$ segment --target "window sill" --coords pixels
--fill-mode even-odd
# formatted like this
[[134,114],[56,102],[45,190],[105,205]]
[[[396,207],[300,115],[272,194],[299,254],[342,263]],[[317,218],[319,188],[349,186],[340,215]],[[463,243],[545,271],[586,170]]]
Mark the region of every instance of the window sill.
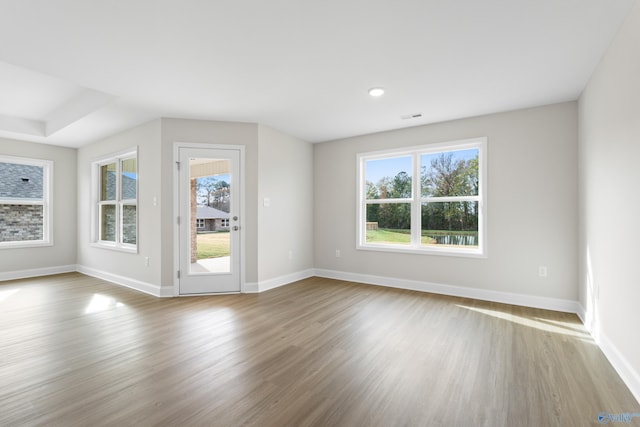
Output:
[[133,254],[137,254],[138,252],[137,246],[125,246],[113,244],[97,242],[95,242],[90,245],[95,248],[105,249],[120,252],[130,253]]
[[390,245],[357,245],[356,250],[382,252],[411,254],[426,255],[445,256],[471,258],[488,258],[486,252],[479,249],[437,248],[417,248],[412,246]]
[[25,248],[44,247],[53,246],[53,242],[49,241],[22,241],[18,242],[0,242],[0,249],[18,249]]

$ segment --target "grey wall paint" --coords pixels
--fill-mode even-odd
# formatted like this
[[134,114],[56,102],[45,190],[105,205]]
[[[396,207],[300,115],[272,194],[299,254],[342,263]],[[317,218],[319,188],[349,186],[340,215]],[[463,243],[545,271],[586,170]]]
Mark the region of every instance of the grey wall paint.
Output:
[[638,197],[640,177],[640,91],[640,3],[632,11],[588,84],[579,101],[580,135],[580,301],[586,310],[586,324],[591,327],[597,337],[603,335],[626,361],[635,376],[636,396],[640,396],[640,345],[636,337],[636,329],[640,322],[640,289],[636,267],[638,251],[640,201]]
[[162,119],[162,158],[161,162],[162,172],[162,183],[161,206],[162,218],[160,231],[162,242],[162,286],[173,286],[175,279],[174,238],[174,220],[173,182],[175,167],[173,154],[174,142],[212,144],[239,145],[245,146],[245,217],[242,222],[245,235],[245,281],[255,283],[258,279],[257,263],[258,255],[258,219],[257,206],[258,180],[258,124],[176,119]]
[[[245,146],[245,217],[242,223],[245,236],[245,280],[250,283],[313,268],[312,217],[312,174],[313,166],[311,145],[280,133],[274,130],[254,124],[174,119],[159,119],[80,149],[78,157],[78,191],[80,195],[79,218],[79,264],[118,275],[169,288],[175,284],[174,211],[174,146],[175,142]],[[139,254],[134,254],[93,247],[90,240],[91,232],[91,162],[100,157],[138,145],[139,185]],[[258,195],[260,191],[270,194],[277,203],[274,210],[258,211]],[[275,228],[268,216],[276,210],[289,225]],[[259,262],[259,241],[265,246]],[[145,257],[150,257],[150,266],[145,266]],[[272,243],[284,246],[276,251]],[[288,250],[293,251],[293,257],[289,260]],[[155,196],[158,206],[152,205]]]
[[[319,144],[314,146],[315,194],[315,267],[325,269],[530,295],[577,300],[577,103],[570,102],[561,104],[368,135]],[[480,259],[412,254],[386,253],[356,250],[356,153],[456,140],[482,136],[488,137],[488,258]],[[539,265],[547,265],[549,275],[545,280],[538,277]],[[341,258],[335,258],[335,249],[341,250]]]
[[76,232],[77,228],[76,219],[76,150],[72,149],[28,142],[5,139],[0,139],[0,154],[11,156],[31,158],[53,161],[53,246],[18,249],[0,249],[0,272],[7,272],[52,267],[72,265],[76,264]]
[[[313,148],[311,144],[286,135],[268,127],[260,125],[259,130],[258,216],[258,275],[259,281],[267,280],[313,268]],[[263,203],[265,198],[270,199],[270,205],[266,208]]]
[[[160,120],[156,120],[78,149],[77,168],[78,210],[78,264],[87,267],[151,284],[159,285],[160,281],[160,268],[162,240],[160,234],[160,205],[153,206],[153,198],[161,195],[161,179],[162,173],[160,155]],[[138,254],[133,254],[92,246],[91,236],[92,196],[91,167],[94,160],[138,146],[139,195],[138,200]],[[149,267],[145,264],[145,256],[150,258]]]

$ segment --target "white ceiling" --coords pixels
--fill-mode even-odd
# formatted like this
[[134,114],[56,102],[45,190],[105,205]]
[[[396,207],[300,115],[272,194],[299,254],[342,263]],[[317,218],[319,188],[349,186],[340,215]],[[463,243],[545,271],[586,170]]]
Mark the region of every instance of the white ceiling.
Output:
[[[0,136],[4,137],[77,147],[157,117],[168,117],[257,122],[312,142],[576,99],[636,0],[240,0],[230,1],[208,0],[0,0]],[[384,96],[374,99],[366,94],[373,85],[387,88]],[[422,113],[420,118],[404,120],[400,116]]]

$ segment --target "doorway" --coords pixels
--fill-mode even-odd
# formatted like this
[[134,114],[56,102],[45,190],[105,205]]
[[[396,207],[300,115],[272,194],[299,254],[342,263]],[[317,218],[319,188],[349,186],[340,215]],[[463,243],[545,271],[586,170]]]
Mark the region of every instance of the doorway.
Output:
[[241,288],[241,214],[240,210],[241,188],[241,173],[240,168],[241,150],[234,148],[213,148],[177,147],[178,177],[177,181],[178,195],[178,291],[179,295],[240,292]]

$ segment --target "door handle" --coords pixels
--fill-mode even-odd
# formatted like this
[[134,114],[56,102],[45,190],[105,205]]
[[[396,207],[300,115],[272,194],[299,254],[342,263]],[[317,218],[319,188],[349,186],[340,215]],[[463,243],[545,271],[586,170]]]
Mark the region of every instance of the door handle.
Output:
[[239,226],[234,226],[233,229],[234,231],[238,231],[239,230]]

